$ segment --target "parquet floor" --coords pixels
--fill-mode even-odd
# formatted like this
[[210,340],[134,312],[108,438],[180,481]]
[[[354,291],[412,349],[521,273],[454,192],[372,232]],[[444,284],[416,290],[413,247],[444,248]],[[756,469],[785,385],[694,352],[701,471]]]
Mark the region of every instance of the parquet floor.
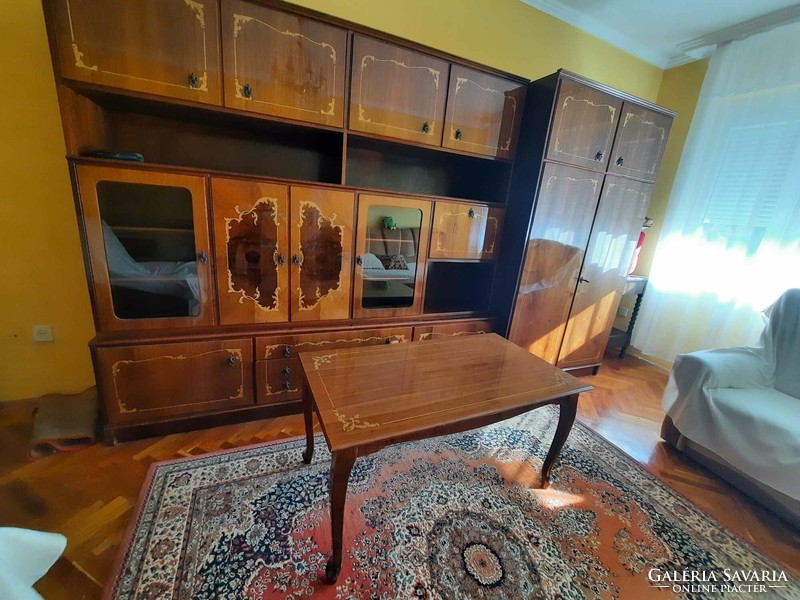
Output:
[[[302,419],[298,416],[224,427],[127,443],[112,447],[100,444],[73,454],[57,455],[31,462],[26,457],[34,401],[0,404],[0,524],[61,532],[69,539],[65,554],[36,587],[47,600],[71,600],[99,598],[130,517],[149,465],[155,461],[202,454],[207,452],[296,436],[303,433]],[[774,558],[787,565],[800,565],[800,532],[792,531],[787,525],[661,442],[658,433],[663,415],[659,404],[667,373],[630,356],[623,361],[610,357],[597,376],[587,378],[596,389],[581,396],[579,418],[730,528]]]

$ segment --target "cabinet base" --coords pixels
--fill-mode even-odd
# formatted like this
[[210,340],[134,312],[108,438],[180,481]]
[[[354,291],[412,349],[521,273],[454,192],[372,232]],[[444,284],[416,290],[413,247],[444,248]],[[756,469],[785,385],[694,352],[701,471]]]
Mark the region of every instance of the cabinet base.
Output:
[[302,400],[271,405],[259,405],[236,410],[209,414],[196,415],[188,417],[148,423],[112,426],[107,424],[104,428],[104,436],[106,443],[113,445],[124,442],[150,437],[160,436],[262,419],[302,413]]
[[598,374],[601,364],[602,363],[597,364],[573,367],[567,367],[561,368],[565,371],[568,372],[572,375],[578,377],[590,375],[593,376]]

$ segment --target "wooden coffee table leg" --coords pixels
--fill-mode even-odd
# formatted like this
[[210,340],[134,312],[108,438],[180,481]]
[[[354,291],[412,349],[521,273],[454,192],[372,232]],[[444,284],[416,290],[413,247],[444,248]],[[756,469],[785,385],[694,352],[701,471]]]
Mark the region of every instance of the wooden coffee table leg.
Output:
[[570,432],[576,416],[577,409],[578,395],[574,395],[567,398],[560,403],[560,413],[559,420],[555,434],[542,468],[541,481],[541,488],[549,487],[549,479],[552,467],[559,454]]
[[311,391],[307,385],[304,385],[303,401],[307,448],[303,453],[303,460],[305,464],[310,464],[313,457],[314,449],[313,416],[313,399]]
[[357,456],[357,449],[352,448],[341,451],[334,452],[332,456],[331,473],[331,518],[332,540],[332,555],[326,566],[325,582],[331,584],[335,582],[341,569],[342,556],[344,511],[348,482],[351,470]]

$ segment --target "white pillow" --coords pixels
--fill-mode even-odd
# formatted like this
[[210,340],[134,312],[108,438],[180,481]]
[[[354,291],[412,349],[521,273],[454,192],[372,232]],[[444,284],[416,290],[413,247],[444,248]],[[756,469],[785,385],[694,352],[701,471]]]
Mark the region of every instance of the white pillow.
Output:
[[362,257],[363,267],[366,269],[376,269],[385,270],[385,267],[377,256],[371,253],[365,253]]

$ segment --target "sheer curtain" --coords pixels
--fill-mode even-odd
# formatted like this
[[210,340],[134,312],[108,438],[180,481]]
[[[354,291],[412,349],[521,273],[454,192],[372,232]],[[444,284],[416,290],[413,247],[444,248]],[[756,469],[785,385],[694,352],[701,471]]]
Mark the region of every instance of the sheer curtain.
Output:
[[646,354],[671,362],[677,354],[706,348],[755,343],[764,323],[761,312],[789,287],[800,287],[800,22],[783,26],[722,47],[712,56],[672,192],[632,344]]

